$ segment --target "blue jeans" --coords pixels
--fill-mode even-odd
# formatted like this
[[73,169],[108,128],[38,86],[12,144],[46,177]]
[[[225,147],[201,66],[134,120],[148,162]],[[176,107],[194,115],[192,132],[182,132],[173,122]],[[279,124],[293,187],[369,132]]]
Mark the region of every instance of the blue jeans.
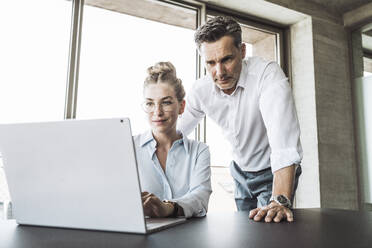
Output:
[[[238,165],[232,160],[230,167],[231,174],[235,182],[235,200],[238,211],[249,211],[258,207],[261,207],[269,204],[270,198],[272,193],[273,175],[270,167],[266,169],[256,172],[250,172],[242,171]],[[293,193],[291,199],[293,200],[295,192],[297,188],[299,176],[301,175],[302,171],[299,165],[296,170],[295,176],[295,180]]]

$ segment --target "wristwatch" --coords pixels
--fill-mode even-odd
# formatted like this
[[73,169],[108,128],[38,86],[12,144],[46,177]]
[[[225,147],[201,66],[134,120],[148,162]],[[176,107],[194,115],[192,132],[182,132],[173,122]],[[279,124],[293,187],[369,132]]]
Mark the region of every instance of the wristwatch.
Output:
[[274,195],[270,198],[270,202],[273,201],[274,201],[281,205],[282,206],[289,208],[293,207],[292,206],[290,199],[289,199],[284,195],[278,195],[274,196]]

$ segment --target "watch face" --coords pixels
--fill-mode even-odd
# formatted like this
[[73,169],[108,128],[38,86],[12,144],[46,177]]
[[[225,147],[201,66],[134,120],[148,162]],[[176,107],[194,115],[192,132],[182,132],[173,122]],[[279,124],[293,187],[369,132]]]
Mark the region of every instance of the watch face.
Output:
[[281,204],[287,204],[287,200],[284,196],[280,195],[277,197],[278,202]]

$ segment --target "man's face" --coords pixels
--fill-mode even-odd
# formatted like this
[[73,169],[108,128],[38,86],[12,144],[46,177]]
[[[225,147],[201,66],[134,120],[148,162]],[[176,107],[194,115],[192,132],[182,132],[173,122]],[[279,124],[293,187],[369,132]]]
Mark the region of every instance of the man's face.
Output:
[[245,56],[245,45],[243,42],[240,48],[238,48],[234,45],[234,41],[233,37],[229,36],[224,36],[218,40],[214,42],[203,42],[200,47],[201,53],[205,61],[207,71],[211,76],[217,86],[227,94],[231,94],[235,89],[240,76],[240,74],[242,67],[242,60]]

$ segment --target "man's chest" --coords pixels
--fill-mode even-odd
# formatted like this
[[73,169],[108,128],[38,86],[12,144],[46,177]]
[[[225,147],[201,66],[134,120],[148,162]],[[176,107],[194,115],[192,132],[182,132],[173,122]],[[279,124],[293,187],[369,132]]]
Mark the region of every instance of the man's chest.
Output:
[[245,92],[241,89],[235,93],[237,94],[231,95],[224,95],[214,94],[210,97],[204,99],[203,106],[203,110],[206,114],[206,115],[223,129],[235,130],[236,132],[242,128],[252,125],[257,119],[261,119],[259,104],[259,99],[257,95],[253,93]]

